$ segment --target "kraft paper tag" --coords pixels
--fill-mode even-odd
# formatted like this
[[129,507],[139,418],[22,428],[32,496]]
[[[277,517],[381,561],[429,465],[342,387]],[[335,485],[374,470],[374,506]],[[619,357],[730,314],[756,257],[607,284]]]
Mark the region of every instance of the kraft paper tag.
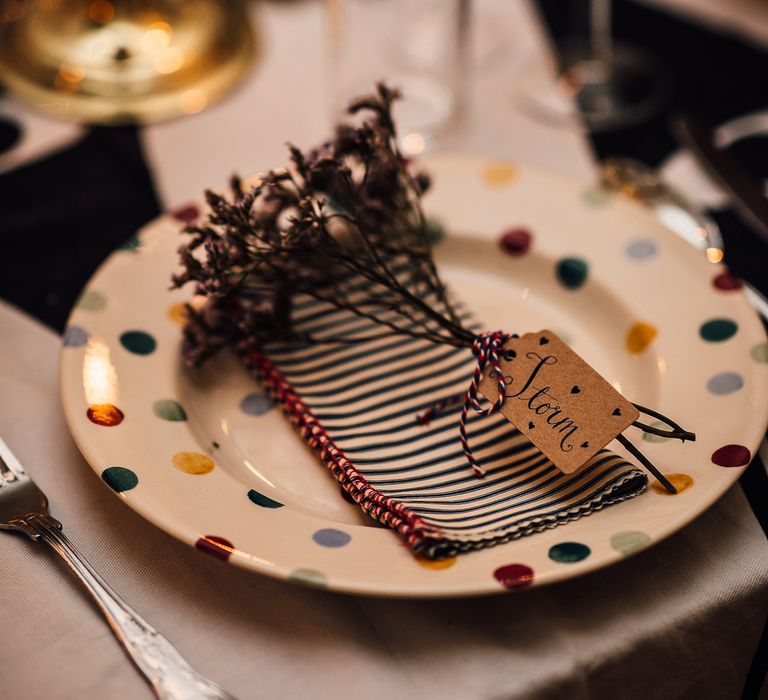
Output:
[[[589,365],[551,331],[544,330],[508,340],[505,347],[510,359],[499,358],[506,386],[506,397],[500,411],[512,423],[548,458],[564,473],[573,473],[639,417],[639,411]],[[488,401],[494,402],[498,396],[498,381],[492,367],[487,363],[479,388]]]

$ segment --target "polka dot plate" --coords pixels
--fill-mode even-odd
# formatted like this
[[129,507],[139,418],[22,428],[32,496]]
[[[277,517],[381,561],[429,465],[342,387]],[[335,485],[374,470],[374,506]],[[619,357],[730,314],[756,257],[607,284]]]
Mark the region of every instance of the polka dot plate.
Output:
[[637,204],[551,173],[473,158],[444,155],[426,161],[436,184],[426,200],[441,275],[487,326],[521,333],[551,327],[629,399],[664,412],[698,434],[698,442],[683,445],[635,433],[633,437],[680,490],[672,497],[654,483],[644,495],[560,527],[478,552],[436,562],[416,560],[392,532],[373,523],[341,495],[339,487],[235,359],[224,354],[196,373],[186,370],[179,359],[181,305],[190,292],[168,290],[182,223],[200,216],[197,206],[186,206],[151,223],[103,263],[80,298],[64,335],[61,362],[61,390],[66,418],[79,447],[105,485],[148,520],[206,554],[272,576],[340,591],[391,596],[431,597],[485,594],[551,583],[601,568],[650,546],[678,530],[716,501],[738,478],[764,434],[768,417],[768,347],[762,327],[743,295],[738,281],[662,226],[652,213]]

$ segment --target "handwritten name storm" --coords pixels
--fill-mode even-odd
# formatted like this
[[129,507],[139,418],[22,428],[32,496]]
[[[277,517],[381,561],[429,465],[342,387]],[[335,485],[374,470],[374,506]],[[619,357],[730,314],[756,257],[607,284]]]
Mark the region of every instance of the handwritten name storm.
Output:
[[[513,398],[527,402],[527,406],[530,411],[538,416],[546,415],[546,422],[554,430],[562,435],[559,446],[562,452],[569,452],[573,450],[573,443],[570,439],[578,432],[579,428],[574,419],[564,414],[563,409],[557,398],[549,393],[551,386],[536,387],[533,383],[539,373],[545,366],[557,364],[558,360],[556,356],[552,355],[542,356],[532,351],[526,354],[526,358],[538,360],[533,369],[521,388],[514,393],[505,393],[506,398]],[[513,380],[512,376],[504,375],[504,383],[509,386]],[[496,376],[496,372],[491,372],[492,379]]]

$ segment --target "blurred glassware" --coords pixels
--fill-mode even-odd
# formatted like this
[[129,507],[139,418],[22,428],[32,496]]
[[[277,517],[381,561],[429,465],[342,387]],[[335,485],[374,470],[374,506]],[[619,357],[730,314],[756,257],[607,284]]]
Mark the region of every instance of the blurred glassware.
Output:
[[402,91],[404,99],[395,106],[394,114],[398,124],[400,145],[405,154],[419,154],[434,144],[435,140],[447,134],[459,124],[466,106],[468,64],[469,0],[325,0],[330,49],[330,96],[334,121],[340,117],[351,98],[370,91],[376,81],[383,80]]
[[633,47],[615,44],[612,34],[612,0],[589,0],[589,43],[573,41],[556,48],[557,57],[545,65],[540,61],[528,64],[521,71],[515,90],[519,105],[539,118],[557,125],[582,127],[592,131],[602,131],[629,126],[647,120],[661,109],[669,94],[670,86],[664,72],[650,55]]
[[18,0],[0,6],[0,80],[13,94],[31,106],[57,118],[100,123],[152,122],[198,112],[230,90],[246,72],[254,58],[256,43],[242,0]]

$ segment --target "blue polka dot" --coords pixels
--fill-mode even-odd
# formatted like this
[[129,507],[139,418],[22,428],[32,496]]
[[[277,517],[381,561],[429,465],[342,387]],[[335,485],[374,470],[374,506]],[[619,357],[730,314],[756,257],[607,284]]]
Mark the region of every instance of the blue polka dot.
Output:
[[657,254],[657,246],[652,240],[646,239],[638,239],[629,244],[626,249],[626,253],[632,260],[645,260],[651,258]]
[[718,395],[725,395],[737,391],[743,387],[743,379],[739,373],[733,372],[722,372],[711,377],[707,383],[707,389],[712,393]]
[[72,325],[66,328],[63,337],[63,345],[66,347],[80,347],[88,343],[88,334],[82,327]]
[[240,402],[240,408],[245,414],[257,416],[265,414],[273,408],[274,403],[270,397],[261,392],[253,392],[246,395]]
[[327,528],[329,529],[322,529],[315,532],[312,537],[315,542],[322,546],[332,548],[337,548],[345,546],[351,539],[350,535],[340,530]]
[[248,491],[248,498],[255,504],[265,508],[272,508],[274,509],[283,507],[283,504],[272,499],[262,494],[255,490],[252,489]]

